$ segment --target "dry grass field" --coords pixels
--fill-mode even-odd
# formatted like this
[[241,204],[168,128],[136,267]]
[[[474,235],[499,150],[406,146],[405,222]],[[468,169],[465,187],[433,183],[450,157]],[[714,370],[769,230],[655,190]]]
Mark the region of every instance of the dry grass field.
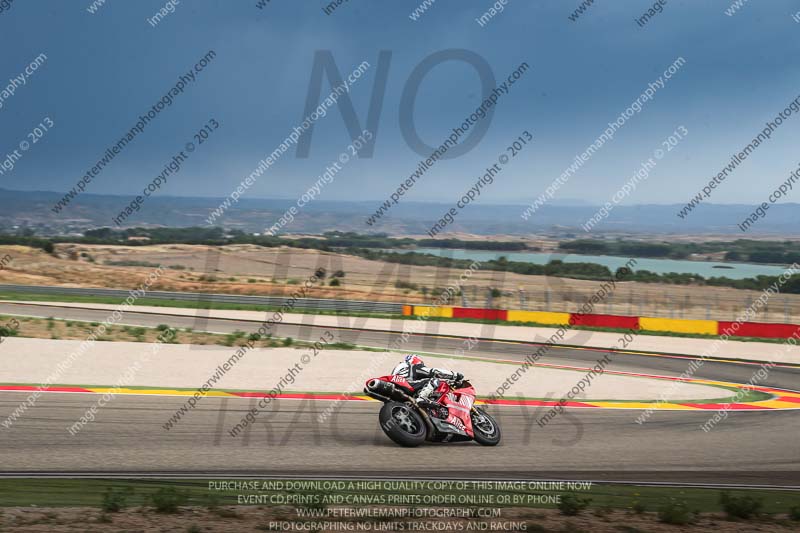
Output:
[[[320,266],[326,269],[329,278],[309,291],[307,297],[387,301],[419,304],[435,300],[436,291],[456,283],[463,272],[457,269],[391,264],[330,252],[289,248],[265,248],[253,245],[234,245],[218,247],[189,245],[121,246],[58,244],[54,255],[22,246],[0,246],[0,255],[9,254],[13,259],[0,272],[0,284],[46,285],[130,289],[137,287],[158,264],[167,268],[151,290],[157,290],[258,295],[288,295]],[[735,319],[760,293],[729,288],[620,282],[614,294],[596,306],[595,312],[704,319]],[[464,301],[458,297],[455,305],[484,306],[533,310],[574,311],[598,290],[600,282],[477,270],[463,287]],[[800,320],[800,295],[779,295],[772,298],[757,320],[779,322]],[[331,277],[338,271],[343,272],[338,286],[330,286]],[[490,288],[495,289],[495,297],[488,301]]]

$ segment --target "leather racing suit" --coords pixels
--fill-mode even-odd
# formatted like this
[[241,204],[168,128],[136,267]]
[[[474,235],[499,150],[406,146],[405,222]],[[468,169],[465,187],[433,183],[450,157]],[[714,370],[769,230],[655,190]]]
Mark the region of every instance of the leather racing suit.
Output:
[[454,372],[447,369],[426,367],[422,359],[415,355],[408,356],[393,369],[392,375],[399,375],[405,378],[414,390],[418,399],[432,401],[430,396],[440,384],[439,379],[454,380],[462,380],[464,376],[460,373]]

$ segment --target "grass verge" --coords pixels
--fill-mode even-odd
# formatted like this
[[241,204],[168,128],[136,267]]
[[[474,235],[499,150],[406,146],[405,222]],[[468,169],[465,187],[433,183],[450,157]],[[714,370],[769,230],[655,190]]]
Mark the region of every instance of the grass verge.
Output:
[[[219,505],[239,504],[239,496],[253,494],[288,496],[292,495],[319,494],[322,490],[313,486],[276,490],[274,485],[281,480],[249,480],[267,488],[255,490],[226,490],[210,489],[209,484],[220,480],[106,479],[67,479],[7,478],[0,480],[0,507],[23,506],[56,507],[76,506],[99,507],[108,489],[129,494],[127,503],[131,506],[147,505],[154,493],[166,488],[177,488],[187,495],[186,505],[193,506],[207,505],[209,497],[213,495]],[[431,494],[492,496],[492,507],[555,508],[555,503],[542,503],[540,498],[528,498],[529,495],[562,495],[570,493],[591,498],[593,507],[608,507],[625,510],[632,509],[635,501],[650,510],[655,510],[660,503],[671,498],[688,501],[692,510],[703,512],[717,512],[721,510],[720,490],[715,488],[653,486],[629,484],[592,484],[588,490],[541,490],[492,488],[476,490],[472,488],[434,489],[431,485],[401,489],[388,485],[376,488],[370,484],[370,489],[358,488],[362,481],[348,480],[344,489],[326,489],[327,494],[354,495],[388,495],[395,494],[410,496]],[[752,496],[762,499],[764,514],[786,513],[790,507],[800,505],[800,491],[763,489],[734,489],[724,491],[734,496]],[[310,483],[309,479],[300,483]]]

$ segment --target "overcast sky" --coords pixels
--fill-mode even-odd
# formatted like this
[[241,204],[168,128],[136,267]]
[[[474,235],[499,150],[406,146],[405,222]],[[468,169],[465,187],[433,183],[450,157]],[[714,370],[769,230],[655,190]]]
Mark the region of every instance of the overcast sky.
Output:
[[[158,194],[225,197],[302,120],[316,50],[330,50],[343,76],[364,60],[372,65],[350,93],[362,126],[366,121],[381,49],[392,52],[373,158],[350,161],[324,194],[324,200],[383,200],[414,171],[420,158],[407,144],[400,131],[400,97],[412,70],[429,55],[447,49],[467,49],[485,58],[498,82],[525,61],[531,68],[498,103],[487,133],[475,148],[459,158],[438,163],[406,196],[416,201],[455,201],[525,129],[536,137],[481,196],[481,203],[528,202],[539,194],[679,56],[686,63],[557,194],[556,199],[603,203],[678,127],[685,127],[689,136],[664,158],[625,203],[678,203],[687,201],[800,92],[800,24],[791,18],[800,5],[792,0],[751,1],[732,17],[724,14],[731,1],[692,2],[672,0],[643,28],[635,22],[651,2],[599,0],[574,22],[567,17],[581,2],[512,0],[482,28],[476,21],[494,2],[438,0],[415,22],[408,17],[419,2],[348,0],[327,16],[322,10],[326,1],[272,0],[262,10],[252,1],[183,0],[154,28],[147,22],[166,2],[110,0],[93,14],[86,11],[91,1],[16,1],[0,15],[0,90],[42,52],[48,60],[0,108],[0,160],[47,116],[56,124],[0,181],[0,189],[67,191],[208,49],[217,52],[214,61],[87,187],[93,193],[137,194],[212,117],[222,125]],[[420,85],[413,117],[421,139],[436,145],[481,102],[481,81],[475,69],[463,61],[448,61],[433,68]],[[316,122],[309,159],[298,159],[293,148],[247,192],[250,198],[292,198],[306,190],[350,142],[342,116],[336,108]],[[752,203],[786,178],[799,162],[800,114],[788,120],[714,192],[714,203]],[[322,93],[331,89],[326,78]]]

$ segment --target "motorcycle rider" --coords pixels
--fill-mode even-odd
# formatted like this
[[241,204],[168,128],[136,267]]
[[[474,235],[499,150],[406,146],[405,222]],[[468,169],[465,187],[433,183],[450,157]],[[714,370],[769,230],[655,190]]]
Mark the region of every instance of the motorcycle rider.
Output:
[[398,375],[404,377],[414,389],[418,400],[428,401],[432,401],[430,397],[434,391],[440,384],[440,378],[448,380],[459,381],[463,380],[463,374],[446,369],[426,367],[421,358],[414,353],[405,357],[392,371],[392,375]]

